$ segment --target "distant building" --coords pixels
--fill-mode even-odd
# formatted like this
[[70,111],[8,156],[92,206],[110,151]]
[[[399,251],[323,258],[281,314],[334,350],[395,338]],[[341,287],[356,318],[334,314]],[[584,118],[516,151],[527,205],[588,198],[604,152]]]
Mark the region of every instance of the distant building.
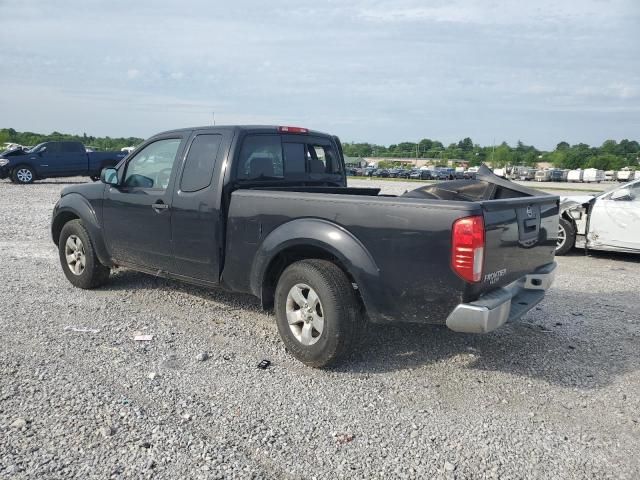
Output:
[[367,162],[364,158],[360,157],[352,157],[344,156],[345,166],[351,168],[362,168],[367,166]]

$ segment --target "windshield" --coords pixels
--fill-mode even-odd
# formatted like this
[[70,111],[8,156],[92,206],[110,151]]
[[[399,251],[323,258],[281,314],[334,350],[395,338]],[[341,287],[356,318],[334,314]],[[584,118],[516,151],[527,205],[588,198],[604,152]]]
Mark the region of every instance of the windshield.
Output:
[[630,182],[619,185],[612,186],[608,188],[602,192],[592,195],[596,198],[598,198],[610,193],[615,190],[625,188],[629,188],[636,184],[640,182],[640,180],[635,180]]
[[27,151],[30,153],[37,153],[45,144],[46,143],[43,143],[39,144]]

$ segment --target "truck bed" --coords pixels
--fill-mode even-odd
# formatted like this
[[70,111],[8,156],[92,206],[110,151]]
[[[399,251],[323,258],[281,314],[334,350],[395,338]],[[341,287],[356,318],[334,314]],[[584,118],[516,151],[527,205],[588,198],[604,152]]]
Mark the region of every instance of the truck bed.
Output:
[[[337,261],[349,261],[338,254],[343,246],[351,242],[361,246],[372,268],[360,267],[359,278],[354,280],[367,306],[370,318],[378,322],[398,320],[427,323],[443,323],[449,313],[460,303],[476,300],[482,295],[507,285],[526,274],[553,262],[557,229],[558,197],[548,195],[530,196],[528,192],[520,192],[521,197],[473,201],[432,199],[421,196],[381,196],[373,189],[306,187],[237,190],[231,195],[226,236],[226,255],[222,277],[229,288],[259,295],[260,285],[252,284],[242,272],[255,271],[261,257],[269,257],[269,239],[284,231],[289,235],[305,238],[310,248],[321,243],[323,248],[340,245],[334,249]],[[455,219],[482,214],[485,220],[486,248],[482,281],[468,284],[451,269],[451,229]]]

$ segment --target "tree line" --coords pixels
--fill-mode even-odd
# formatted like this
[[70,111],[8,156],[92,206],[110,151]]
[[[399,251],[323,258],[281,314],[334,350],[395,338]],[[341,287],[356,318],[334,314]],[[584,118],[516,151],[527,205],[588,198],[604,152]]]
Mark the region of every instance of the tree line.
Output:
[[34,146],[47,141],[76,141],[100,151],[118,151],[124,147],[135,146],[143,142],[143,138],[131,137],[121,137],[113,138],[108,136],[104,137],[96,137],[85,134],[79,135],[66,134],[54,131],[50,134],[44,134],[29,132],[19,132],[12,128],[4,128],[0,130],[0,144],[7,142],[20,144],[26,146]]
[[[541,162],[548,162],[559,168],[573,169],[578,168],[596,168],[604,170],[619,170],[624,167],[638,167],[640,159],[640,144],[634,140],[623,139],[619,143],[615,140],[607,140],[597,147],[582,143],[571,145],[564,141],[560,142],[553,151],[543,151],[519,141],[512,147],[506,141],[496,146],[481,146],[473,142],[471,138],[467,137],[458,142],[444,146],[442,142],[426,138],[416,142],[403,142],[387,146],[368,143],[359,143],[345,142],[343,146],[344,154],[351,157],[404,158],[433,158],[437,164],[446,164],[447,160],[460,159],[469,161],[472,166],[490,162],[495,168],[507,165],[523,165],[534,166]],[[0,143],[8,142],[33,146],[46,141],[77,141],[99,150],[119,150],[124,147],[135,146],[143,142],[143,138],[131,137],[100,137],[59,133],[43,134],[28,132],[19,132],[12,128],[2,128],[0,132]]]
[[387,146],[368,143],[353,143],[347,142],[343,144],[344,154],[351,157],[375,157],[388,159],[399,158],[432,158],[436,164],[446,164],[448,160],[458,159],[470,161],[470,165],[479,165],[483,163],[489,163],[495,167],[501,167],[507,165],[525,165],[535,167],[537,163],[548,162],[559,168],[571,169],[582,168],[596,168],[604,170],[619,170],[624,167],[638,167],[640,160],[640,143],[624,139],[619,142],[615,140],[607,140],[600,146],[590,146],[584,143],[572,145],[564,141],[560,142],[553,151],[543,151],[519,141],[514,147],[505,142],[495,146],[480,146],[467,137],[457,142],[445,146],[437,140],[423,139],[418,142],[404,142]]

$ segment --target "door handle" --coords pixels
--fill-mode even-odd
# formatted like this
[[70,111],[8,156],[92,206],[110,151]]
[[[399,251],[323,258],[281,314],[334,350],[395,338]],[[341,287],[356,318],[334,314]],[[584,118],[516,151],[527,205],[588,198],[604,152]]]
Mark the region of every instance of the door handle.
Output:
[[158,213],[160,213],[164,210],[168,210],[169,209],[169,205],[162,202],[163,201],[159,201],[151,205],[154,210]]

